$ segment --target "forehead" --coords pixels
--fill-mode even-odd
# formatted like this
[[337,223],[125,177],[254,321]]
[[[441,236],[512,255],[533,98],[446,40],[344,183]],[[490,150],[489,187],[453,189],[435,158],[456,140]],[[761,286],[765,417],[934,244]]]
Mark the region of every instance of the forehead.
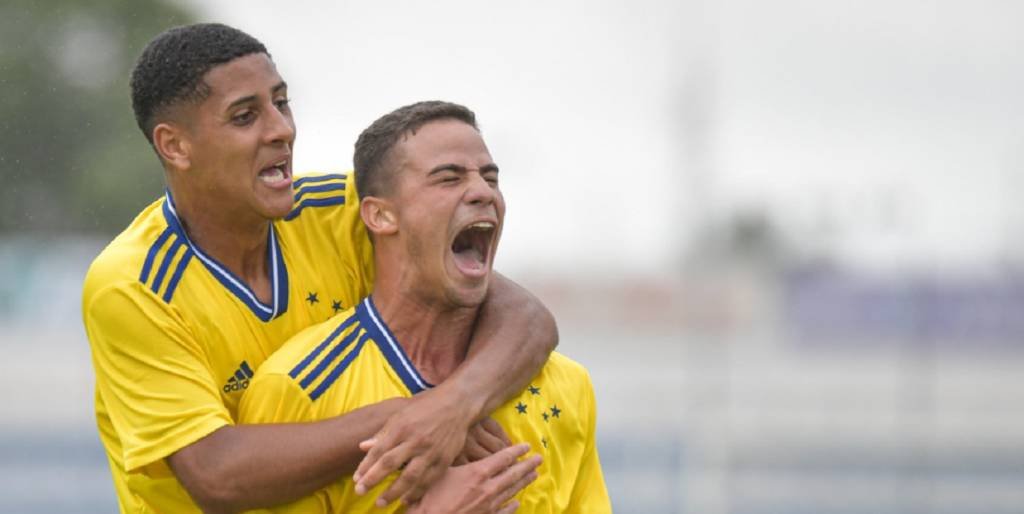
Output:
[[452,119],[442,119],[428,122],[419,128],[415,134],[409,134],[395,146],[403,167],[411,167],[428,171],[436,166],[447,164],[454,164],[469,168],[476,168],[493,163],[491,155],[479,132],[471,126],[461,121]]
[[226,63],[218,65],[210,69],[203,77],[203,82],[209,87],[210,93],[207,99],[215,99],[232,101],[236,98],[268,92],[282,82],[282,78],[277,71],[276,66],[267,54],[261,53],[255,53],[240,57]]

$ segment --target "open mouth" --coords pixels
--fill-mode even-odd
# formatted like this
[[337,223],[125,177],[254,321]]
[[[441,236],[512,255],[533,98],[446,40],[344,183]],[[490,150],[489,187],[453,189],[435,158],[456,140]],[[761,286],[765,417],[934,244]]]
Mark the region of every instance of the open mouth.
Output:
[[285,187],[290,184],[291,172],[287,158],[282,160],[267,167],[260,170],[258,177],[261,182],[271,187]]
[[471,224],[459,232],[454,239],[451,247],[456,267],[465,274],[472,276],[481,276],[487,274],[487,265],[494,239],[496,224],[489,221],[479,221]]

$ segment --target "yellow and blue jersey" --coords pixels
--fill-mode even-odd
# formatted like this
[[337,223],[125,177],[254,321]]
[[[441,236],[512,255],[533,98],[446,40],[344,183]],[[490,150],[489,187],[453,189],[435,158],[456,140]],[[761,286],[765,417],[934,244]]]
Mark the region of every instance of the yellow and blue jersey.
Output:
[[373,279],[372,249],[361,220],[353,174],[308,175],[295,181],[295,206],[285,218],[271,222],[266,254],[273,293],[269,302],[262,302],[243,281],[193,243],[183,229],[170,194],[148,206],[93,262],[84,281],[83,314],[96,374],[96,415],[99,432],[109,460],[122,512],[200,512],[164,461],[165,457],[224,426],[237,423],[238,404],[258,367],[289,337],[350,307],[369,292]]
[[[394,397],[409,397],[432,386],[422,377],[382,319],[371,298],[367,297],[354,308],[302,332],[284,345],[259,368],[242,400],[239,414],[241,423],[307,422],[330,418]],[[555,352],[523,392],[495,411],[492,417],[501,424],[513,442],[526,442],[544,457],[537,480],[517,495],[521,505],[519,513],[606,513],[611,511],[595,444],[596,404],[589,375],[581,365]],[[378,512],[373,503],[395,477],[390,478],[363,496],[355,495],[352,477],[347,477],[299,501],[272,511],[282,513]],[[400,510],[397,501],[384,512],[394,512]]]

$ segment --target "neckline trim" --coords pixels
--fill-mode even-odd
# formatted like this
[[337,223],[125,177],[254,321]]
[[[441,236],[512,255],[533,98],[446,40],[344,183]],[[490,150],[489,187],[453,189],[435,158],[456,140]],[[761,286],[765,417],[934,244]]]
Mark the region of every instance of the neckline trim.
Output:
[[272,300],[270,304],[262,303],[247,284],[214,258],[208,255],[190,240],[179,219],[170,190],[166,191],[163,212],[168,225],[189,247],[195,255],[218,281],[248,307],[259,320],[269,322],[285,313],[288,307],[288,274],[275,229],[274,224],[270,223],[267,246],[272,288]]

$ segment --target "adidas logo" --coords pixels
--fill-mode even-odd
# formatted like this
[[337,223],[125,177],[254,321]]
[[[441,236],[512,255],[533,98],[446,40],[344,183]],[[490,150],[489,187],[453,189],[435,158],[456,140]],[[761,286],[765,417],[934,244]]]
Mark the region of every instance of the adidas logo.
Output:
[[238,369],[236,369],[234,373],[223,387],[224,393],[230,393],[246,389],[254,373],[246,361],[242,361]]

